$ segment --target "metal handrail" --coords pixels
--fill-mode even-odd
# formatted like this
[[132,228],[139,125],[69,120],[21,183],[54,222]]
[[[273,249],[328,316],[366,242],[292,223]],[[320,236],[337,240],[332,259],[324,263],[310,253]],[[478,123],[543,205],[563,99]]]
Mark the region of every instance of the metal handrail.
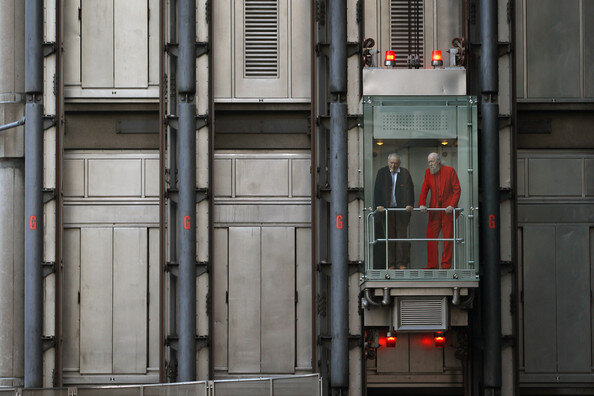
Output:
[[[454,243],[453,250],[453,255],[452,259],[453,263],[453,269],[456,270],[456,243],[464,243],[464,238],[457,238],[458,232],[456,225],[457,216],[453,216],[453,238],[388,238],[389,233],[389,229],[388,225],[389,221],[387,212],[394,211],[421,212],[435,212],[446,211],[446,208],[427,208],[423,211],[419,208],[414,208],[410,211],[405,208],[394,208],[388,207],[380,211],[369,208],[364,208],[364,211],[370,211],[366,216],[366,222],[365,226],[366,238],[369,238],[370,234],[370,219],[375,217],[376,214],[385,212],[385,238],[375,238],[375,226],[371,227],[373,231],[373,236],[367,243],[367,247],[366,262],[369,269],[370,263],[370,247],[380,242],[386,242],[386,264],[385,269],[388,270],[389,250],[388,242],[402,242],[409,241],[413,242],[420,241],[433,241],[437,242],[441,241]],[[456,207],[453,211],[453,215],[457,213],[465,219],[464,212],[463,214],[464,209]],[[463,235],[466,236],[466,225],[464,220],[463,223]]]

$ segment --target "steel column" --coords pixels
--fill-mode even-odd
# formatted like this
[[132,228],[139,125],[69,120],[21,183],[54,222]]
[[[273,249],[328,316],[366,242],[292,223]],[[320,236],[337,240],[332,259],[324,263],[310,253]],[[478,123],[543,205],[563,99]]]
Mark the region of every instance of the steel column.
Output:
[[177,0],[178,42],[177,83],[178,143],[177,158],[179,195],[177,213],[177,256],[179,264],[177,286],[177,302],[178,360],[178,382],[195,381],[196,377],[196,224],[196,124],[195,120],[196,66],[196,0]]
[[481,182],[482,199],[480,213],[482,265],[483,269],[482,286],[484,350],[483,373],[484,394],[496,392],[501,386],[502,379],[501,362],[501,286],[500,263],[500,223],[499,188],[499,130],[498,121],[499,109],[497,101],[498,83],[498,71],[497,0],[481,0],[480,7],[481,50],[480,65],[480,81],[482,96],[481,106],[482,126],[480,137]]
[[330,106],[330,140],[329,183],[331,188],[330,201],[330,229],[329,236],[331,269],[330,290],[330,328],[331,336],[330,385],[336,391],[348,388],[349,382],[348,307],[348,259],[347,194],[347,156],[348,152],[347,139],[347,106],[344,100],[347,89],[347,40],[346,27],[347,19],[346,0],[330,0],[329,7],[330,40],[329,73],[329,89],[332,95]]
[[25,320],[24,343],[25,347],[24,372],[25,388],[42,387],[43,373],[42,326],[43,312],[42,277],[43,245],[43,203],[42,199],[43,177],[43,62],[43,0],[25,0],[25,83],[26,97],[25,116],[26,120],[25,129]]

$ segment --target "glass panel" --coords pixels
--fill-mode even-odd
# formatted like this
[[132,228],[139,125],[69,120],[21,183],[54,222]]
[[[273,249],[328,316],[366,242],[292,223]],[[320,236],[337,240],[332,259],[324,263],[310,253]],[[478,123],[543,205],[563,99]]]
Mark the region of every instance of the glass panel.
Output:
[[206,395],[206,382],[199,382],[201,383],[181,384],[174,384],[152,385],[148,385],[143,387],[143,396],[185,396]]
[[476,281],[478,272],[478,222],[475,218],[478,202],[476,100],[471,97],[373,97],[364,97],[365,192],[366,208],[365,218],[366,280],[375,280]]
[[141,395],[141,386],[115,386],[111,387],[107,387],[85,388],[79,388],[76,395],[85,396],[104,396],[102,395],[134,396]]
[[214,384],[214,394],[217,396],[234,396],[240,394],[246,396],[262,396],[270,394],[271,382],[268,378],[264,380],[248,380],[226,381],[216,381]]

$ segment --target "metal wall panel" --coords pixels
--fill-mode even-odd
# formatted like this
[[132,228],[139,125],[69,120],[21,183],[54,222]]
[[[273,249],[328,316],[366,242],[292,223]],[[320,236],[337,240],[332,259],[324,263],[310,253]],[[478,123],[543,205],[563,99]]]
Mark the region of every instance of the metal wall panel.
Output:
[[[21,161],[14,162],[3,160],[0,164],[0,274],[0,344],[0,376],[11,379],[10,384],[19,381],[23,376],[24,340],[24,269],[22,264],[24,260],[24,233],[15,230],[24,230],[24,168]],[[0,381],[0,385],[6,385],[5,381]]]
[[409,341],[413,334],[402,333],[404,334],[398,334],[397,345],[395,348],[377,348],[377,372],[380,373],[409,372],[410,368],[409,359]]
[[311,16],[311,2],[307,1],[289,1],[290,27],[290,43],[289,64],[291,68],[291,88],[290,97],[308,99],[311,97],[311,32],[310,26]]
[[289,191],[288,180],[289,160],[275,159],[266,160],[252,159],[236,159],[236,196],[288,196]]
[[527,96],[534,98],[563,97],[581,97],[580,76],[580,13],[579,0],[526,0],[526,41]]
[[295,369],[295,227],[262,227],[261,232],[261,324],[261,371],[268,373],[294,373]]
[[292,223],[307,224],[311,222],[311,209],[309,203],[305,204],[297,204],[281,203],[276,205],[272,204],[250,205],[246,204],[240,205],[216,205],[213,218],[216,223],[226,224],[231,223],[259,223],[263,222],[270,223]]
[[558,351],[557,356],[558,372],[575,373],[591,373],[591,331],[590,302],[591,298],[589,244],[589,227],[581,225],[577,226],[556,226],[556,286],[557,308],[557,341]]
[[584,87],[585,89],[584,96],[590,98],[594,98],[594,68],[590,67],[590,65],[594,64],[594,23],[591,22],[594,21],[594,2],[590,0],[583,1],[582,11],[583,27],[584,31],[583,35],[584,39],[583,47],[584,51],[584,74]]
[[296,365],[298,369],[312,369],[312,322],[313,318],[312,305],[312,266],[311,243],[311,228],[297,228],[296,231],[296,287],[298,294],[298,298],[296,306]]
[[83,197],[85,194],[85,164],[84,160],[81,159],[77,160],[64,160],[63,165],[63,171],[64,185],[63,192],[64,196],[73,197]]
[[588,197],[594,197],[594,159],[585,159],[585,183],[586,181],[585,190],[585,195]]
[[159,297],[160,277],[161,273],[160,268],[159,233],[159,228],[149,228],[148,250],[149,254],[148,259],[148,274],[149,278],[148,285],[148,367],[159,370],[159,362],[160,336],[159,332],[160,316],[160,304]]
[[113,51],[114,47],[113,26],[113,0],[82,0],[81,6],[82,10],[81,34],[82,68],[82,86],[85,88],[110,88],[114,86],[113,75]]
[[148,159],[144,161],[144,197],[159,197],[159,160],[154,159]]
[[80,297],[80,372],[84,374],[101,373],[110,373],[112,369],[112,253],[112,243],[113,237],[111,228],[82,228],[81,233],[81,277],[80,282],[81,286]]
[[114,0],[114,79],[115,87],[120,88],[148,88],[148,65],[149,61],[148,54],[148,5],[147,0]]
[[557,310],[556,306],[555,253],[555,228],[551,226],[525,226],[523,230],[523,242],[522,251],[524,267],[523,272],[524,285],[523,283],[524,301],[523,306],[524,350],[525,372],[530,373],[552,373],[556,371],[557,352],[556,321]]
[[227,371],[228,337],[228,314],[226,298],[228,290],[228,228],[214,228],[214,247],[213,280],[214,286],[213,305],[214,325],[212,333],[213,337],[214,361],[215,371]]
[[292,184],[291,189],[291,193],[293,197],[301,196],[304,197],[311,197],[311,184],[310,179],[311,175],[310,170],[311,161],[308,159],[306,160],[295,160],[291,161],[291,178]]
[[113,237],[113,373],[145,373],[147,365],[147,268],[148,237],[146,228],[114,228]]
[[214,193],[216,197],[230,197],[232,194],[232,160],[228,159],[218,159],[214,161],[214,179],[217,181],[214,184]]
[[64,84],[81,84],[81,65],[80,61],[81,45],[81,28],[78,11],[80,6],[80,0],[64,0],[63,5],[63,21],[64,27],[63,34],[64,46],[65,50],[63,60],[64,80]]
[[230,227],[229,232],[229,329],[228,335],[229,339],[229,373],[255,373],[260,372],[260,352],[261,348],[260,339],[260,283],[260,259],[261,239],[259,227]]
[[288,70],[289,66],[288,59],[289,50],[288,19],[288,0],[278,0],[278,21],[277,25],[278,43],[277,51],[278,53],[278,78],[257,78],[245,76],[244,23],[245,19],[244,10],[244,0],[234,1],[234,49],[233,58],[235,75],[234,73],[235,87],[234,96],[238,98],[288,98],[289,75]]
[[217,67],[214,76],[214,94],[215,98],[229,98],[233,97],[232,88],[234,80],[232,71],[234,54],[236,50],[234,46],[235,41],[231,38],[234,37],[233,29],[236,27],[235,23],[230,23],[233,19],[233,2],[227,1],[217,1],[212,3],[213,11],[213,24],[214,28],[213,41],[213,62]]
[[88,160],[88,196],[133,196],[140,197],[142,193],[141,160],[123,159],[111,159],[107,160]]
[[409,341],[410,355],[409,354],[410,363],[410,371],[417,373],[443,373],[443,350],[440,348],[435,348],[433,344],[434,343],[432,335],[428,334],[409,334],[410,343]]
[[[159,0],[148,0],[149,11],[148,20],[148,72],[149,84],[159,84],[159,58],[160,54],[159,41],[159,19],[158,15],[159,11]],[[153,17],[149,17],[152,13]]]
[[582,196],[582,190],[581,160],[569,158],[563,159],[546,159],[528,159],[528,165],[529,169],[528,190],[530,196]]
[[63,348],[63,366],[66,371],[71,371],[78,370],[79,366],[79,348],[80,340],[79,336],[80,328],[80,306],[78,300],[79,299],[81,274],[80,268],[81,260],[81,230],[78,228],[66,228],[63,233],[63,259],[64,263],[63,274],[64,279],[63,286],[63,322],[62,326]]

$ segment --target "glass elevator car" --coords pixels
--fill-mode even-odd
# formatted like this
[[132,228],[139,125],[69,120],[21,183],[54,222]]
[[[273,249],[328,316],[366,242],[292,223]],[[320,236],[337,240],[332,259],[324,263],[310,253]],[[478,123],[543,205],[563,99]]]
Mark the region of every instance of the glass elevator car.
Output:
[[363,215],[364,227],[365,272],[361,278],[362,300],[366,326],[388,326],[390,331],[445,331],[460,318],[456,325],[466,325],[466,313],[450,319],[451,305],[455,311],[478,284],[479,268],[478,233],[478,185],[477,114],[476,98],[465,95],[465,70],[394,70],[377,68],[364,70],[364,158],[365,208]]

